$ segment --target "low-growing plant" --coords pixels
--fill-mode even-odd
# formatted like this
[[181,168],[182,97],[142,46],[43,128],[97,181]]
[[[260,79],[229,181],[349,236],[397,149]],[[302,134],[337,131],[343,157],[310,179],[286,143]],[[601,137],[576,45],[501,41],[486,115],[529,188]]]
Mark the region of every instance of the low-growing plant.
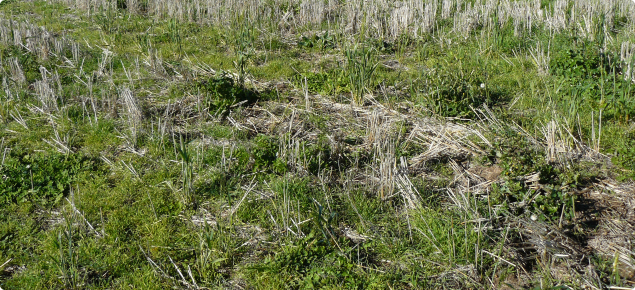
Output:
[[306,89],[310,92],[314,93],[329,94],[332,90],[332,85],[331,85],[333,81],[331,75],[327,73],[315,73],[310,72],[302,74],[296,74],[292,79],[294,84],[299,87],[303,87],[306,81]]
[[626,169],[623,173],[622,179],[625,179],[629,177],[632,178],[635,176],[635,171],[633,170],[635,167],[635,132],[628,132],[623,135],[622,139],[617,142],[613,142],[612,146],[614,149],[614,153],[612,158],[612,162]]
[[181,168],[182,190],[183,193],[180,199],[184,206],[188,206],[193,203],[196,208],[196,202],[195,198],[193,194],[193,180],[194,176],[193,167],[193,161],[191,153],[187,146],[184,142],[182,137],[180,137],[178,146],[175,145],[178,153],[181,160]]
[[403,53],[404,48],[410,44],[412,40],[408,35],[404,34],[398,37],[395,41],[391,42],[386,40],[382,38],[372,38],[366,39],[365,44],[377,50],[378,53],[383,54],[393,54],[399,50]]
[[239,19],[237,20],[240,24],[240,29],[235,32],[234,47],[234,52],[236,56],[236,60],[233,62],[238,74],[238,84],[244,88],[245,84],[245,80],[248,73],[248,67],[251,60],[255,53],[254,46],[255,38],[253,25],[252,27],[248,19]]
[[[504,168],[504,173],[507,177],[505,182],[495,188],[492,198],[497,203],[504,204],[521,202],[522,208],[514,208],[514,210],[521,210],[515,214],[521,214],[527,210],[533,212],[542,213],[544,219],[554,221],[564,218],[568,221],[572,220],[575,216],[575,207],[576,195],[570,192],[576,188],[580,182],[579,175],[574,176],[549,164],[545,164],[543,159],[534,153],[528,152],[523,153],[517,152],[520,154],[525,154],[530,157],[525,158],[523,162],[511,161],[519,159],[518,156],[510,158],[508,154],[504,154],[501,159],[501,163]],[[539,176],[539,187],[538,191],[530,189],[528,184],[522,182],[522,175],[537,172]]]
[[229,113],[230,108],[237,103],[244,102],[251,104],[255,103],[259,98],[258,93],[243,86],[236,85],[234,79],[226,74],[221,74],[221,75],[202,80],[195,84],[195,88],[204,93],[206,106],[214,115],[223,115]]
[[180,28],[181,24],[174,19],[171,19],[168,23],[168,32],[171,42],[175,44],[177,48],[179,54],[180,56],[183,52],[182,37],[182,33]]
[[70,187],[76,179],[77,175],[84,171],[98,170],[96,163],[88,158],[73,154],[66,155],[56,154],[49,155],[35,154],[25,154],[21,156],[12,156],[5,161],[4,165],[0,167],[0,176],[3,180],[0,184],[0,206],[5,206],[12,203],[17,203],[29,201],[46,205],[52,205],[58,203],[69,191]]
[[304,87],[306,82],[306,87],[309,92],[324,95],[336,95],[342,93],[351,93],[351,83],[347,71],[336,69],[330,69],[320,72],[309,72],[293,75],[291,81],[298,87]]
[[17,1],[18,0],[8,0],[4,1],[0,3],[0,7],[7,5],[10,5],[8,4],[13,3]]
[[115,20],[117,13],[114,9],[107,8],[97,13],[93,14],[93,19],[102,31],[107,34],[111,34],[115,32],[117,28],[117,22]]
[[271,259],[267,259],[263,266],[254,266],[250,268],[267,276],[257,277],[255,282],[272,285],[271,283],[282,283],[284,287],[296,287],[306,289],[311,289],[325,287],[329,285],[339,285],[347,289],[360,289],[369,286],[367,280],[362,278],[356,271],[357,266],[333,245],[325,242],[318,237],[317,233],[312,232],[292,245],[283,248],[281,252]]
[[232,263],[231,259],[235,251],[236,244],[236,240],[232,238],[231,227],[217,223],[214,227],[208,223],[212,221],[205,220],[205,225],[198,234],[199,242],[199,247],[197,250],[195,268],[198,278],[207,283],[212,283],[223,277],[218,271],[220,268]]
[[574,120],[578,114],[583,114],[592,111],[604,111],[604,119],[616,119],[620,121],[628,121],[635,113],[633,108],[635,93],[632,82],[623,79],[620,64],[617,57],[611,53],[605,51],[597,44],[584,41],[573,48],[562,50],[553,56],[549,65],[553,74],[562,79],[565,94],[561,94],[558,101],[564,104],[569,113],[569,119]]
[[347,60],[347,64],[346,68],[351,86],[351,95],[353,103],[360,105],[364,103],[364,95],[370,90],[374,80],[373,76],[377,67],[378,63],[376,59],[376,50],[373,48],[366,45],[359,45],[345,51],[345,56]]
[[589,42],[583,42],[575,48],[566,50],[562,50],[554,54],[550,61],[549,66],[553,74],[569,78],[574,80],[589,79],[596,79],[611,71],[611,62],[615,62],[610,55],[601,52],[600,48],[596,44]]
[[254,139],[255,147],[251,149],[255,160],[254,167],[256,170],[271,169],[276,172],[281,173],[286,172],[287,168],[287,164],[278,158],[278,152],[279,146],[278,142],[274,138],[264,135],[259,135]]
[[322,35],[316,34],[312,36],[308,37],[303,35],[298,42],[298,47],[313,48],[317,48],[320,50],[333,49],[336,47],[336,43],[335,36],[327,31]]
[[463,64],[461,59],[455,59],[453,64],[448,60],[443,64],[439,64],[432,70],[424,76],[424,82],[419,85],[420,91],[415,93],[423,93],[423,104],[433,112],[442,116],[449,117],[474,117],[473,108],[477,108],[483,105],[487,105],[493,107],[504,101],[504,93],[498,89],[496,85],[489,83],[489,78],[487,70],[482,68],[482,64]]
[[338,165],[337,157],[333,155],[332,149],[327,141],[321,138],[318,142],[307,147],[306,148],[304,153],[305,157],[308,161],[308,168],[309,172],[315,175],[319,174],[321,170],[334,167]]
[[78,266],[79,255],[76,251],[77,246],[76,245],[77,234],[74,228],[72,216],[65,214],[64,218],[65,226],[64,230],[59,230],[57,237],[58,238],[53,240],[53,247],[57,250],[59,255],[51,257],[61,275],[65,287],[72,289],[80,289],[81,278],[79,274],[80,270]]

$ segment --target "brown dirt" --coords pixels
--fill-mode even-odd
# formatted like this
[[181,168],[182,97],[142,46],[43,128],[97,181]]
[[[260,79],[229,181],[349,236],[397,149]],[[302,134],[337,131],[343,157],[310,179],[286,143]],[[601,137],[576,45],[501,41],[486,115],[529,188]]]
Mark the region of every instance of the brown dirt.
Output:
[[472,173],[483,178],[484,179],[488,181],[497,181],[503,170],[504,169],[497,165],[487,167],[485,166],[475,166],[468,170]]

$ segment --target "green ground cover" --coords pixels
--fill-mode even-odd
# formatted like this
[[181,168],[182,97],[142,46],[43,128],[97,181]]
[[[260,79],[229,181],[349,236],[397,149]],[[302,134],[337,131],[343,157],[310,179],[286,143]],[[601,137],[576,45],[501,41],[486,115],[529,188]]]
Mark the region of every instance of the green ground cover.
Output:
[[635,8],[630,2],[566,1],[426,1],[419,2],[291,1],[249,2],[243,12],[228,1],[215,10],[201,2],[103,1],[8,1],[0,2],[0,284],[1,289],[281,289],[330,288],[377,289],[548,289],[633,287],[635,218],[631,209],[635,187],[635,90],[633,83]]

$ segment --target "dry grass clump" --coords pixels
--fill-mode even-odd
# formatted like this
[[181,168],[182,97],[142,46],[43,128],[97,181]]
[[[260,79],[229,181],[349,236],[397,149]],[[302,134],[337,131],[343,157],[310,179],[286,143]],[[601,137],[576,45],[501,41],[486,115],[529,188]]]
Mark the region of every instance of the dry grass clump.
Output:
[[[54,36],[43,27],[39,27],[28,22],[21,22],[0,18],[0,44],[22,48],[41,61],[54,57],[61,59],[68,67],[75,67],[79,62],[79,45],[65,36]],[[43,113],[51,119],[51,114],[59,112],[58,102],[62,89],[59,73],[51,68],[51,72],[47,68],[39,67],[41,79],[35,81],[29,86],[40,105],[30,108],[38,113]],[[3,86],[8,100],[13,99],[17,92],[15,84],[19,88],[27,83],[26,74],[17,56],[13,56],[4,60],[2,64],[2,71],[6,72],[7,78],[3,78]],[[66,59],[67,52],[71,52],[72,59]],[[61,151],[66,152],[70,151],[62,146]],[[13,82],[7,82],[9,78]]]
[[[315,158],[303,155],[305,144],[315,143],[319,135],[325,134],[330,142],[331,148],[337,152],[350,152],[361,151],[368,152],[372,157],[366,168],[357,168],[356,179],[375,191],[381,199],[393,198],[397,193],[404,196],[409,207],[414,207],[420,200],[419,194],[408,178],[409,172],[406,159],[397,160],[395,150],[405,140],[404,136],[397,134],[399,126],[407,116],[383,107],[371,108],[349,104],[342,104],[317,96],[313,96],[313,106],[310,112],[298,107],[305,101],[300,98],[288,104],[270,103],[265,107],[254,106],[244,109],[240,115],[232,118],[237,129],[246,130],[259,134],[279,136],[280,146],[278,157],[283,159],[298,173],[307,172],[307,158]],[[313,115],[330,116],[325,120],[330,131],[323,131],[308,121]],[[352,144],[344,143],[344,139],[360,140]]]
[[39,27],[28,22],[29,21],[22,22],[5,19],[0,19],[0,43],[7,45],[12,45],[24,48],[41,60],[45,60],[52,56],[61,57],[65,58],[66,51],[71,51],[73,58],[70,63],[77,65],[79,58],[79,47],[77,43],[70,39],[64,36],[58,37],[51,34],[43,27]]
[[624,73],[624,80],[630,80],[635,82],[635,72],[633,71],[635,67],[635,44],[628,41],[626,41],[621,44],[620,51],[620,60],[622,63],[622,69]]
[[543,45],[539,42],[534,50],[530,52],[533,60],[538,70],[539,75],[544,76],[549,75],[549,70],[550,54],[549,47],[546,48],[546,52]]
[[572,132],[563,124],[555,120],[553,120],[540,129],[544,137],[543,144],[548,162],[561,164],[563,165],[584,160],[602,164],[610,163],[610,158],[600,152],[600,145],[601,127],[597,129],[599,132],[595,134],[595,126],[592,134],[593,134],[590,146],[586,144],[574,136]]
[[128,146],[136,147],[138,137],[141,132],[142,126],[142,113],[139,104],[137,100],[130,89],[125,87],[120,89],[119,95],[122,101],[124,110],[123,113],[127,127],[127,131],[124,135],[125,139],[128,143]]
[[[491,146],[490,142],[477,130],[461,124],[448,123],[428,122],[424,121],[415,125],[408,139],[427,148],[427,150],[414,158],[412,166],[425,166],[425,162],[435,159],[447,158],[454,159],[464,159],[468,156],[475,155],[479,155],[484,153],[482,146]],[[476,137],[478,141],[474,140],[470,140],[470,137]]]
[[392,136],[394,131],[393,126],[388,118],[384,118],[378,111],[374,111],[368,118],[368,122],[365,139],[365,144],[372,153],[374,157],[373,162],[369,166],[373,172],[370,176],[374,187],[377,188],[380,198],[384,199],[391,196],[395,189],[395,181],[398,174],[396,164],[395,145],[396,139]]
[[[61,90],[61,86],[58,73],[52,74],[43,67],[40,67],[40,72],[43,80],[39,80],[34,83],[35,94],[40,102],[42,111],[49,113],[56,112],[59,110],[58,105],[58,95]],[[53,88],[57,84],[57,90]]]
[[17,58],[16,57],[12,57],[7,60],[8,69],[10,73],[11,79],[15,82],[19,84],[23,84],[26,82],[26,78],[24,74],[23,70]]

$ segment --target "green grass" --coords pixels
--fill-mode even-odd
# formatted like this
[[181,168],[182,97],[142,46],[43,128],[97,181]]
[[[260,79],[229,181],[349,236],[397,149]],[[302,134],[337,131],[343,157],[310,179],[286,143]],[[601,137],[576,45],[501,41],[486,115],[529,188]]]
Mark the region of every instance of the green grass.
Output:
[[[449,20],[440,20],[431,32],[388,39],[363,30],[353,35],[335,29],[320,33],[303,26],[288,34],[278,33],[279,24],[232,20],[224,26],[150,17],[120,9],[88,13],[45,2],[4,1],[0,6],[0,18],[44,27],[55,40],[65,39],[63,55],[48,53],[46,58],[10,40],[0,42],[0,282],[1,289],[163,289],[168,288],[321,289],[462,289],[499,288],[508,283],[517,288],[583,287],[582,275],[567,277],[554,275],[550,268],[583,266],[575,253],[567,261],[556,255],[539,253],[540,246],[527,236],[530,228],[545,227],[582,245],[599,231],[590,221],[580,220],[590,202],[581,192],[603,182],[634,181],[633,84],[623,78],[619,44],[632,39],[632,20],[618,21],[608,34],[614,41],[592,40],[574,29],[551,33],[542,23],[515,35],[514,25],[475,28],[465,38]],[[595,287],[632,286],[616,267],[613,256],[587,250],[598,279],[588,282]],[[549,122],[557,120],[556,146],[584,149],[587,156],[557,155],[559,159],[550,161],[546,136]],[[500,171],[480,192],[471,172],[479,167]],[[549,45],[548,73],[537,61],[538,44]],[[17,81],[12,60],[16,59],[26,81]],[[421,156],[432,147],[449,145],[439,152]],[[73,41],[79,49],[79,60],[73,55]],[[536,183],[524,177],[536,173]],[[415,207],[405,199],[415,196]],[[410,168],[400,168],[402,158]]]

